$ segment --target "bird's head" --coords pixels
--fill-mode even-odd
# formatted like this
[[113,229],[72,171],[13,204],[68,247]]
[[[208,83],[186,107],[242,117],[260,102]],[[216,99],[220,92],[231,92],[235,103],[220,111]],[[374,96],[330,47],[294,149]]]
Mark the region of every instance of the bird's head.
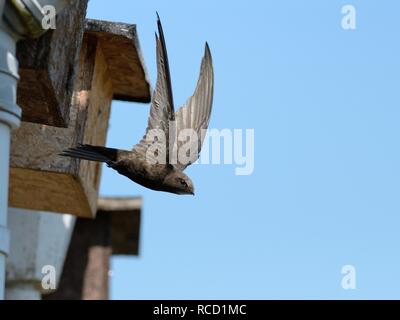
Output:
[[192,182],[190,178],[182,172],[180,171],[174,170],[166,176],[163,183],[168,189],[167,191],[178,194],[182,195],[189,194],[194,195],[194,187]]

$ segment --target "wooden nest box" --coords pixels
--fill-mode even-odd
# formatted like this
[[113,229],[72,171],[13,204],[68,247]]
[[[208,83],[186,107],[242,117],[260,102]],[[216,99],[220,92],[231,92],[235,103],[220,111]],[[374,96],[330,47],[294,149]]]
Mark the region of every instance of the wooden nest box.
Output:
[[[31,101],[29,107],[22,106],[24,119],[31,122],[23,122],[20,128],[16,130],[12,138],[11,153],[9,199],[9,206],[28,209],[72,214],[83,217],[95,217],[100,175],[101,164],[59,156],[60,151],[80,143],[98,145],[105,145],[112,99],[129,101],[150,102],[150,89],[140,51],[135,25],[108,22],[96,20],[86,20],[80,47],[75,45],[78,51],[73,82],[73,91],[68,106],[68,120],[59,114],[67,115],[66,111],[60,112],[60,105],[55,104],[43,114],[38,114],[34,107],[41,108],[40,99],[21,97],[21,101]],[[36,70],[32,69],[28,72],[21,72],[20,87],[26,88],[27,83],[31,85],[32,95],[44,87],[51,91],[50,97],[58,97],[57,88],[52,84],[60,82],[59,78],[71,77],[71,66],[66,68],[58,68],[59,74],[32,81],[33,77],[41,77],[48,71],[39,63]],[[46,36],[46,41],[39,39],[35,49],[40,51],[40,46],[54,48],[53,41],[62,41],[58,38]],[[67,48],[69,40],[77,42],[76,35],[70,35],[66,28],[62,33],[62,40]],[[18,90],[18,96],[27,94],[27,90]],[[46,51],[49,56],[56,54],[51,49]],[[22,61],[21,66],[27,65]],[[65,63],[62,59],[58,63]],[[29,73],[29,80],[25,77]],[[22,51],[24,46],[19,47]],[[62,126],[68,124],[67,128]]]

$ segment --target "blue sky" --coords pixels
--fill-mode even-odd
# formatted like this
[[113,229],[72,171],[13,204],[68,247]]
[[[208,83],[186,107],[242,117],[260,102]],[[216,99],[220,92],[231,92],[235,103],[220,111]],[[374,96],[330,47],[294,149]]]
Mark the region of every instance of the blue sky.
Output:
[[[255,129],[255,170],[251,176],[235,176],[235,165],[196,165],[186,169],[196,186],[196,197],[177,196],[148,190],[104,167],[101,185],[101,195],[141,195],[144,199],[142,216],[140,256],[112,258],[111,294],[113,299],[309,299],[400,298],[400,154],[398,146],[400,111],[400,82],[399,1],[276,0],[270,1],[94,1],[89,3],[88,17],[137,24],[144,59],[153,87],[156,79],[155,47],[156,11],[161,15],[167,43],[176,105],[180,105],[192,94],[197,78],[205,40],[209,42],[214,60],[215,84],[214,104],[210,128]],[[146,127],[149,105],[113,102],[107,146],[129,149],[140,139]],[[346,3],[356,7],[356,30],[343,30],[341,9]],[[349,264],[356,268],[356,290],[343,290],[341,268]]]

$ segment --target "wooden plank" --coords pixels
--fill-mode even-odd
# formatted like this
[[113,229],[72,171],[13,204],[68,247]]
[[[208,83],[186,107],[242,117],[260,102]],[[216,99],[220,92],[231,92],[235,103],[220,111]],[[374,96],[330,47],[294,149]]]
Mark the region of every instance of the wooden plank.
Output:
[[91,212],[90,206],[86,198],[82,185],[79,180],[74,178],[74,176],[66,174],[34,170],[22,168],[14,168],[12,167],[10,171],[10,180],[11,182],[9,191],[10,197],[10,206],[40,211],[48,211],[53,212],[55,208],[64,208],[64,211],[76,213],[75,215],[85,216]]
[[71,120],[69,128],[61,128],[33,123],[23,122],[19,130],[15,131],[12,138],[11,153],[11,167],[9,200],[10,206],[15,207],[72,214],[85,217],[95,217],[97,196],[100,177],[100,163],[84,161],[58,156],[61,151],[78,143],[87,143],[97,145],[105,145],[110,109],[113,93],[112,83],[109,78],[108,67],[101,47],[96,37],[91,35],[85,35],[79,61],[80,66],[75,85],[70,115]]
[[140,225],[142,199],[139,197],[104,197],[98,199],[98,214],[106,214],[111,216],[111,229],[112,255],[139,255]]
[[110,75],[114,90],[113,100],[118,100],[150,103],[151,98],[150,87],[141,52],[136,29],[136,25],[132,24],[108,22],[109,21],[86,19],[86,33],[96,35],[101,41],[106,60],[110,70]]
[[17,103],[22,109],[22,120],[32,122],[62,127],[66,127],[68,123],[75,75],[77,71],[77,60],[79,56],[84,30],[86,10],[88,0],[77,0],[70,3],[56,18],[56,30],[50,30],[39,38],[20,41],[17,45],[17,56],[19,63],[20,80],[18,84],[17,95]]

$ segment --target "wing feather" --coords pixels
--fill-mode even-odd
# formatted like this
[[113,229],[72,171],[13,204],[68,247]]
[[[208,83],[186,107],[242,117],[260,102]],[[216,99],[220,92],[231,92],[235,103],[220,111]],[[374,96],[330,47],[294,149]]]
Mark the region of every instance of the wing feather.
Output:
[[[184,163],[180,163],[179,158],[175,167],[180,170],[183,170],[198,159],[205,136],[203,130],[207,130],[212,109],[214,82],[212,59],[208,44],[206,43],[204,56],[201,63],[200,74],[194,93],[180,109],[175,113],[176,128],[177,134],[184,129],[192,129],[195,131],[198,138],[197,142],[197,150],[193,150],[196,145],[194,145],[192,140],[193,149],[191,146],[190,151],[196,151],[189,155],[190,162]],[[176,146],[178,151],[187,142],[177,140]]]
[[[157,15],[157,21],[159,36],[155,34],[156,42],[157,68],[157,77],[156,86],[153,92],[148,123],[145,134],[140,142],[132,148],[144,157],[150,157],[149,161],[155,162],[160,158],[168,161],[169,157],[168,146],[170,145],[169,138],[169,126],[171,121],[174,121],[175,115],[173,101],[173,97],[167,51],[165,41],[163,30],[159,16]],[[166,145],[162,146],[161,144],[163,140],[155,141],[154,142],[151,130],[158,129],[165,135],[165,141]],[[154,148],[161,152],[157,156],[147,152],[148,147],[155,144]]]
[[[212,107],[213,98],[214,80],[213,67],[211,53],[208,44],[205,45],[205,52],[201,64],[200,73],[194,93],[175,114],[174,107],[170,73],[164,35],[159,16],[158,18],[158,25],[159,37],[156,33],[157,61],[157,78],[156,87],[153,93],[151,106],[146,133],[140,142],[134,146],[133,150],[139,153],[149,161],[156,164],[160,159],[175,166],[176,169],[183,170],[189,165],[197,160],[200,153],[204,137],[203,131],[208,128]],[[184,147],[187,148],[187,141],[180,141],[177,139],[182,129],[193,129],[197,136],[196,145],[190,146],[191,151],[189,155],[189,161],[181,162],[179,158],[174,155],[178,155],[180,149]],[[152,129],[159,129],[164,135],[164,139],[154,139],[153,133]],[[170,157],[170,147],[172,148],[173,156]],[[157,152],[149,152],[147,151],[157,150]],[[148,149],[153,146],[152,150]]]

